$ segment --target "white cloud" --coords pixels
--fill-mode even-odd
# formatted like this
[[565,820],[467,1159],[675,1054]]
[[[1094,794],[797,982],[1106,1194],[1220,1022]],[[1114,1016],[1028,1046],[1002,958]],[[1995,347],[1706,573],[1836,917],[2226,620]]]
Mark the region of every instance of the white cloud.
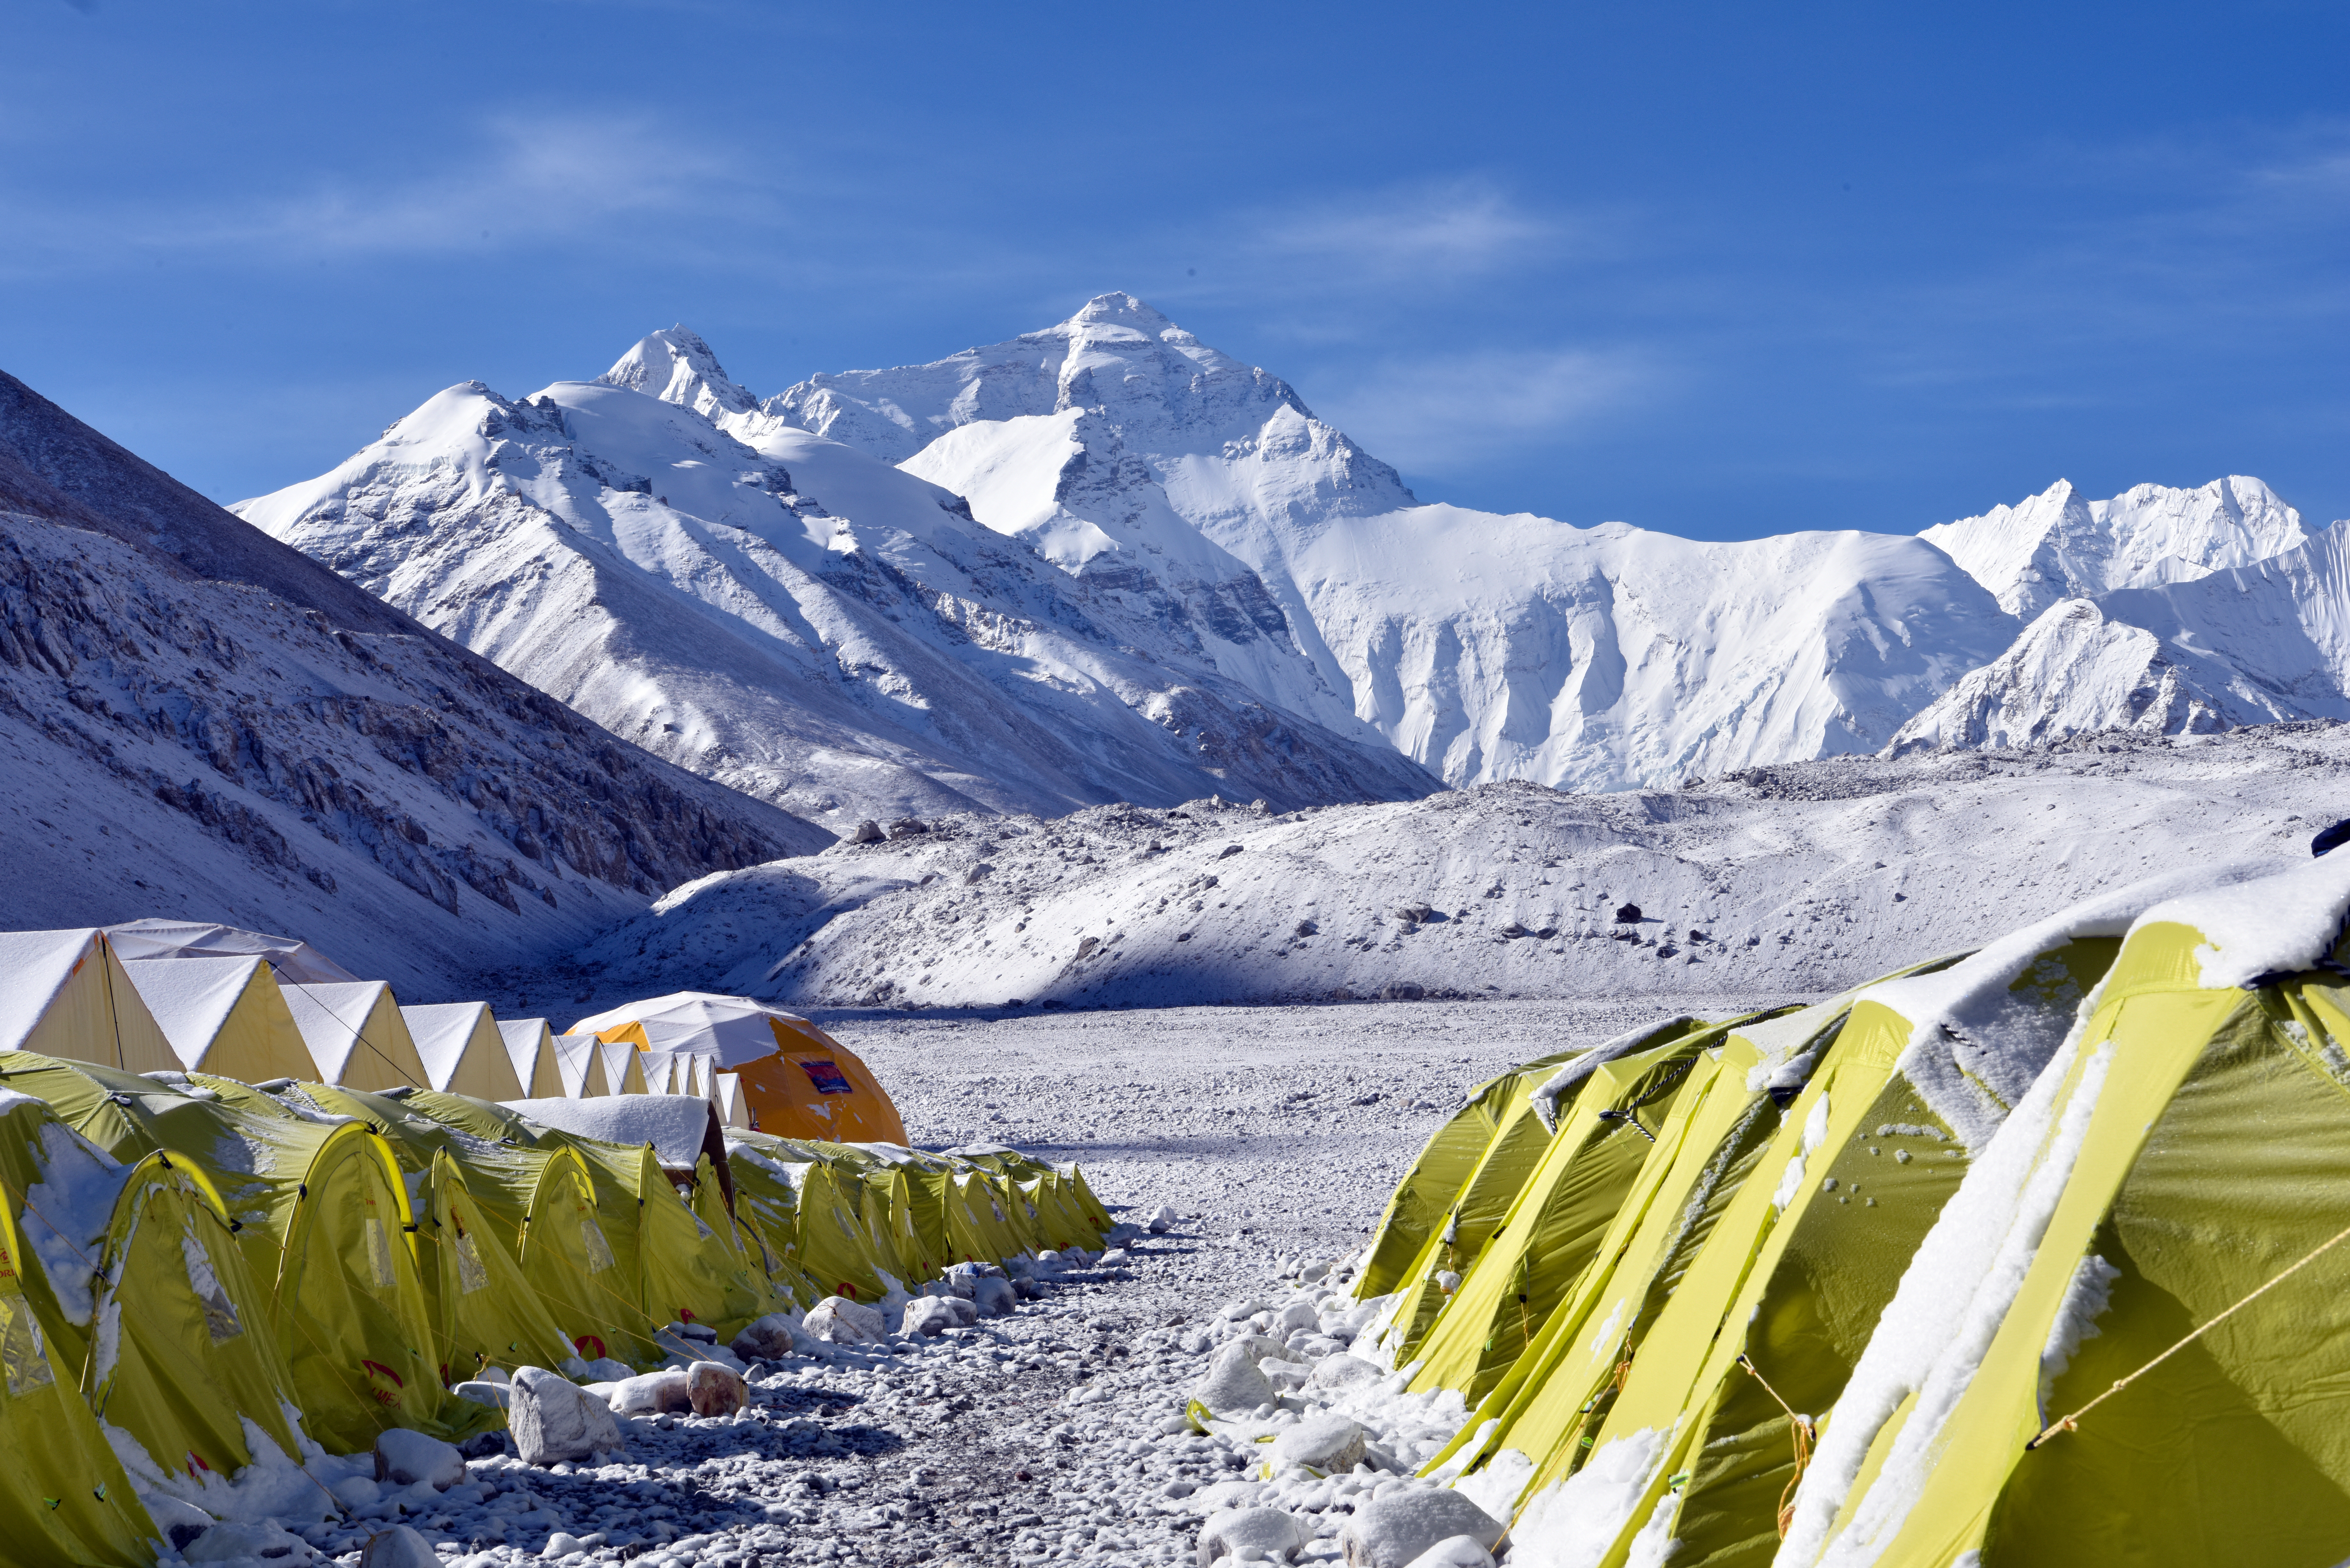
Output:
[[1336,389],[1326,398],[1306,397],[1320,416],[1345,430],[1372,452],[1407,471],[1442,475],[1498,458],[1521,456],[1533,448],[1578,440],[1602,422],[1652,403],[1676,378],[1659,358],[1648,350],[1560,348],[1542,350],[1488,350],[1413,358],[1391,358],[1326,378]]

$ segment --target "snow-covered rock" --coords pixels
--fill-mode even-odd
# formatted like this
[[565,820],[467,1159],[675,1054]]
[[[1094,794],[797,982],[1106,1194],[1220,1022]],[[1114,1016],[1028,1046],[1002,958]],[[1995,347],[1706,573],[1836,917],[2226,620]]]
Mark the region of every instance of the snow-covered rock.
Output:
[[1457,1536],[1467,1535],[1490,1552],[1505,1527],[1458,1491],[1426,1486],[1406,1486],[1375,1498],[1348,1521],[1339,1538],[1348,1568],[1407,1568],[1430,1549]]
[[608,1405],[554,1371],[525,1366],[515,1372],[508,1407],[509,1425],[518,1454],[525,1464],[548,1465],[620,1450],[624,1446]]
[[1273,1400],[1276,1393],[1273,1385],[1259,1366],[1253,1346],[1245,1342],[1233,1342],[1222,1347],[1191,1393],[1191,1398],[1213,1413],[1246,1412]]
[[405,1525],[392,1524],[374,1533],[364,1547],[359,1559],[359,1568],[442,1568],[442,1560],[435,1553],[430,1542],[414,1530]]
[[1359,1423],[1343,1415],[1326,1415],[1305,1419],[1279,1433],[1272,1445],[1271,1461],[1276,1469],[1294,1465],[1326,1473],[1350,1471],[1363,1458],[1369,1435]]
[[412,1430],[394,1428],[380,1433],[373,1449],[376,1480],[400,1486],[425,1484],[442,1491],[466,1480],[465,1458],[457,1447]]
[[888,1334],[887,1325],[879,1309],[837,1296],[827,1296],[807,1313],[803,1324],[810,1334],[831,1344],[859,1345],[880,1343]]
[[1294,1515],[1276,1508],[1251,1507],[1226,1511],[1211,1516],[1203,1524],[1197,1545],[1196,1561],[1200,1568],[1209,1568],[1221,1560],[1251,1552],[1260,1561],[1285,1562],[1310,1539],[1310,1531]]

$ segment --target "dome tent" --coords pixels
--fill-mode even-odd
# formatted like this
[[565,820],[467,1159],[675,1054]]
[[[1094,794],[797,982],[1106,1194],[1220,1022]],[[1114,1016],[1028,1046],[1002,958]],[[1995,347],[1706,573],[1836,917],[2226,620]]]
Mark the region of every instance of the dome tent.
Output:
[[905,1128],[892,1103],[863,1063],[802,1017],[743,998],[681,992],[608,1010],[576,1023],[572,1030],[645,1050],[697,1053],[715,1057],[716,1070],[735,1073],[753,1127],[775,1136],[832,1141],[906,1143]]

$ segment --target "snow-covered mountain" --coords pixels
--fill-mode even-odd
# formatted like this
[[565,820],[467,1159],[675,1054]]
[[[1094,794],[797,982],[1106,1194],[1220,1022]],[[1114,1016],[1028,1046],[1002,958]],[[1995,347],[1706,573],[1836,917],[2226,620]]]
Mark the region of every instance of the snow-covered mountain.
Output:
[[1021,543],[976,524],[958,495],[852,448],[761,412],[696,337],[680,328],[643,340],[598,382],[561,382],[517,401],[473,382],[442,391],[331,473],[240,505],[240,514],[619,732],[706,775],[837,824],[971,806],[1055,812],[1116,798],[1168,803],[1213,790],[1293,805],[1412,796],[1436,784],[1340,709],[1333,728],[1277,700],[1315,680],[1262,593],[1234,583],[1201,614],[1107,576],[1069,576]]
[[2143,483],[2108,500],[2089,500],[2066,480],[2015,505],[1928,528],[1919,535],[1942,549],[1994,594],[2004,609],[2029,621],[2062,598],[2098,597],[2115,590],[2190,580],[2287,552],[2308,539],[2299,514],[2258,479],[2232,475],[2191,490]]
[[814,850],[831,839],[806,822],[660,763],[226,513],[0,373],[0,814],[11,864],[7,926],[67,928],[160,915],[294,930],[421,1002],[449,994],[465,975],[572,947],[683,879]]

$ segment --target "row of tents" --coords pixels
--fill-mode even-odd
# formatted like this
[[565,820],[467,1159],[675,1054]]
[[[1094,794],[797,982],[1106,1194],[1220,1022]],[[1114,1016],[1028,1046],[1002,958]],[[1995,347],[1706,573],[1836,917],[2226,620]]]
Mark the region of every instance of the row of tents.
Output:
[[1964,957],[1939,959],[1815,1005],[1709,1023],[1681,1017],[1588,1051],[1542,1058],[1482,1086],[1430,1140],[1393,1196],[1353,1288],[1385,1303],[1378,1344],[1421,1395],[1458,1395],[1467,1418],[1429,1469],[1513,1517],[1513,1564],[1607,1568],[1630,1563],[1786,1565],[2333,1564],[2350,1557],[2350,856],[2280,872],[2194,870],[2097,898]]
[[483,1001],[402,1006],[385,981],[361,980],[303,941],[216,925],[147,919],[103,928],[0,933],[0,1046],[106,1064],[126,1072],[201,1072],[255,1084],[311,1079],[355,1090],[430,1089],[497,1102],[650,1094],[707,1097],[725,1125],[826,1140],[905,1142],[904,1127],[888,1096],[863,1064],[805,1019],[743,999],[684,992],[598,1012],[557,1035],[544,1017],[501,1021]]
[[[363,1452],[389,1427],[458,1439],[503,1424],[503,1412],[452,1392],[488,1368],[539,1364],[585,1377],[651,1367],[683,1348],[674,1325],[706,1324],[724,1341],[771,1312],[802,1313],[830,1294],[872,1302],[959,1262],[1007,1262],[1049,1250],[1099,1250],[1110,1220],[1082,1177],[999,1147],[937,1154],[842,1136],[842,1116],[812,1139],[724,1124],[717,1104],[701,1093],[487,1097],[401,1081],[365,1087],[281,1053],[257,1064],[305,1069],[244,1081],[182,1057],[174,998],[230,989],[202,970],[224,964],[240,998],[306,961],[304,954],[184,956],[142,951],[138,932],[78,933],[78,964],[57,965],[57,942],[0,935],[0,963],[30,952],[49,961],[51,984],[6,970],[12,1000],[40,999],[36,1017],[7,1016],[22,1048],[0,1052],[0,1515],[13,1560],[109,1564],[151,1563],[160,1533],[147,1501],[217,1502],[225,1477],[315,1441],[331,1452]],[[643,1035],[622,1048],[649,1057],[682,1033],[675,1008],[647,1004],[609,1027]],[[828,1100],[888,1100],[854,1059],[816,1034],[832,1076],[861,1083]],[[756,1004],[705,998],[734,1033]],[[280,992],[289,1012],[303,988],[345,982],[294,978]]]

